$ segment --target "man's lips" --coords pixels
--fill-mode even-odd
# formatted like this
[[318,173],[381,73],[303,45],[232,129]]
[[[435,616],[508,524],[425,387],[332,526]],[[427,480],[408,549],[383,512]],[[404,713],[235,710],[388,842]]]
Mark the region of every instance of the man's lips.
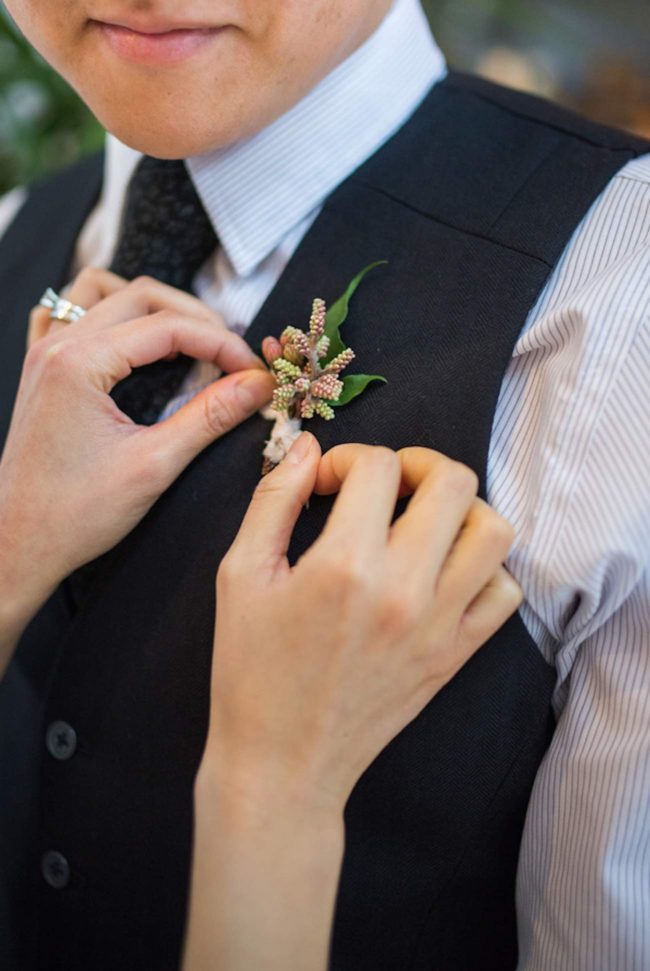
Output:
[[96,21],[91,21],[92,25],[97,28],[115,53],[125,59],[140,63],[157,64],[175,63],[191,56],[213,41],[220,34],[228,28],[224,27],[174,27],[170,28],[163,24],[154,24],[143,30],[121,24]]

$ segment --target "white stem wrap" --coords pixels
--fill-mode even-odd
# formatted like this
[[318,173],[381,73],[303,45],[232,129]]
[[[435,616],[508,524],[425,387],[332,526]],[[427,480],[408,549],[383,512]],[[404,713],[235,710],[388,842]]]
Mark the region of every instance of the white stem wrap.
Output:
[[274,421],[270,437],[267,441],[262,455],[275,465],[279,464],[286,455],[294,441],[298,438],[301,432],[301,419],[291,419],[284,413],[279,413],[268,407],[262,411],[263,417]]

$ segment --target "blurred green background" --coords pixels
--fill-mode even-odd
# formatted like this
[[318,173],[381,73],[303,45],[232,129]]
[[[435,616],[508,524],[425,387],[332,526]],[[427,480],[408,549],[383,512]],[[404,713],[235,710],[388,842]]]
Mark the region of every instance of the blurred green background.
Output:
[[[594,118],[650,136],[650,0],[424,0],[435,34],[451,65],[460,69],[475,71],[500,82],[551,97]],[[16,184],[21,184],[65,164],[102,144],[102,131],[70,88],[35,54],[10,21],[0,2],[0,195]]]

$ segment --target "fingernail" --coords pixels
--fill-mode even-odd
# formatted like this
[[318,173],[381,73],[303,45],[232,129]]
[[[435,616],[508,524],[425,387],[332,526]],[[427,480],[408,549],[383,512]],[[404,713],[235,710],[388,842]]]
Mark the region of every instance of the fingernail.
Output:
[[282,356],[282,352],[283,350],[279,340],[273,337],[266,337],[262,344],[262,350],[264,358],[269,366],[271,366],[275,360]]
[[310,433],[302,432],[291,447],[285,459],[289,464],[296,465],[303,461],[311,449],[312,439]]

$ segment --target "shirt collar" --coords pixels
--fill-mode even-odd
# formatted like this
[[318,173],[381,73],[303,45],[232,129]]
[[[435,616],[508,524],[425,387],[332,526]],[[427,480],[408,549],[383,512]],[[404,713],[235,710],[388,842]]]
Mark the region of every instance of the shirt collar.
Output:
[[[238,275],[247,276],[277,247],[285,236],[320,205],[335,188],[402,126],[434,83],[446,75],[445,59],[433,38],[419,0],[397,0],[375,33],[288,112],[251,138],[230,147],[187,159],[188,168],[226,254]],[[110,140],[107,163],[108,175],[126,160],[119,179],[123,189],[137,158],[137,153],[126,158]]]
[[397,0],[379,28],[363,45],[288,112],[252,138],[227,149],[188,159],[188,166],[220,240],[237,273],[243,276],[252,271],[279,243],[288,232],[324,201],[328,194],[395,132],[412,112],[434,82],[445,73],[444,60],[431,35],[419,0]]

